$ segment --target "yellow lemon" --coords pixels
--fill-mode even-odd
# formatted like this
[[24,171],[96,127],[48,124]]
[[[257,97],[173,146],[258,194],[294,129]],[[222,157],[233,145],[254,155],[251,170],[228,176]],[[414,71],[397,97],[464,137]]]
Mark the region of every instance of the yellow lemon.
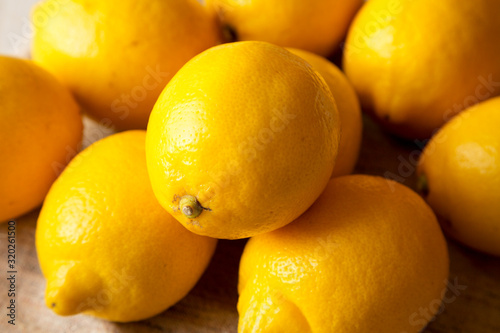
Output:
[[438,2],[431,0],[412,1],[408,0],[370,0],[361,9],[352,24],[347,38],[344,56],[344,69],[359,95],[363,107],[373,113],[380,122],[397,135],[409,138],[428,138],[448,120],[462,110],[478,102],[500,94],[500,21],[498,17],[500,2],[491,0],[463,1],[444,0]]
[[449,235],[470,247],[494,255],[500,256],[500,137],[499,129],[500,123],[500,96],[479,104],[465,111],[453,119],[440,130],[427,145],[421,157],[418,169],[421,189],[427,201],[441,219],[443,228]]
[[276,0],[207,0],[208,7],[217,12],[223,25],[227,26],[236,36],[237,40],[261,40],[287,47],[293,47],[310,51],[325,56],[331,55],[343,38],[354,15],[362,4],[364,0],[311,0],[307,1],[299,0],[280,1]]
[[146,128],[149,115],[153,106],[161,91],[180,67],[193,56],[210,47],[219,43],[219,31],[215,15],[210,14],[197,0],[163,0],[139,1],[131,0],[119,1],[45,0],[36,6],[32,15],[34,30],[32,54],[34,60],[54,74],[70,87],[77,99],[91,116],[107,125],[111,124],[120,129]]
[[322,192],[332,174],[339,141],[339,115],[328,86],[303,59],[278,46],[263,42],[240,42],[218,46],[204,52],[187,63],[168,84],[155,106],[148,125],[146,149],[149,173],[156,196],[163,207],[190,230],[198,234],[231,239],[248,237],[284,226],[302,214]]
[[332,177],[336,177],[352,173],[356,164],[361,146],[362,132],[362,121],[360,105],[354,89],[342,71],[327,59],[304,50],[294,49],[288,49],[288,50],[304,59],[313,66],[325,80],[336,102],[339,113],[341,126],[341,138],[338,150],[338,155]]
[[[323,193],[310,209],[296,220],[283,228],[251,238],[244,250],[240,263],[238,291],[239,332],[309,332],[322,333],[340,332],[344,333],[375,332],[419,332],[439,309],[442,297],[445,296],[449,264],[446,242],[433,212],[417,194],[405,186],[379,177],[360,175],[333,178]],[[431,315],[425,318],[420,314],[424,311]]]
[[38,221],[36,233],[36,246],[41,269],[47,280],[46,305],[59,315],[69,315],[84,313],[114,321],[125,322],[145,319],[163,311],[184,297],[199,279],[209,262],[216,246],[216,240],[196,235],[186,230],[159,205],[154,196],[148,177],[145,156],[145,131],[129,131],[111,136],[95,143],[79,154],[68,166],[52,187],[45,201]]
[[77,152],[82,138],[82,122],[78,106],[67,89],[50,74],[30,61],[0,56],[0,137],[0,222],[20,216],[41,204],[51,185],[66,165]]

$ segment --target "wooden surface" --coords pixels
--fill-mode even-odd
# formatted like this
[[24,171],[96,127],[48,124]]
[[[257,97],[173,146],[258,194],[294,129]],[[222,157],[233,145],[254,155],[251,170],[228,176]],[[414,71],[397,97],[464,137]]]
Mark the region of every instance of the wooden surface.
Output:
[[[17,219],[17,295],[16,299],[17,309],[16,327],[8,326],[6,317],[7,287],[6,277],[7,265],[7,224],[0,225],[0,254],[2,271],[0,287],[1,316],[0,323],[0,332],[182,332],[236,332],[238,315],[236,311],[237,295],[236,291],[238,262],[246,240],[232,241],[220,241],[215,255],[208,269],[199,282],[186,298],[173,307],[156,317],[136,323],[122,324],[113,323],[83,315],[68,317],[59,317],[46,308],[43,301],[45,281],[39,269],[34,244],[34,235],[38,210]],[[500,332],[500,259],[484,255],[467,249],[449,240],[451,263],[450,281],[465,290],[459,290],[452,301],[453,291],[446,292],[451,301],[444,304],[444,311],[427,328],[424,332],[462,332],[487,333]],[[406,185],[414,188],[415,178],[412,162],[419,152],[418,147],[391,137],[381,132],[378,127],[366,118],[363,147],[357,169],[359,173],[396,177]],[[414,319],[419,320],[423,315],[418,314]]]

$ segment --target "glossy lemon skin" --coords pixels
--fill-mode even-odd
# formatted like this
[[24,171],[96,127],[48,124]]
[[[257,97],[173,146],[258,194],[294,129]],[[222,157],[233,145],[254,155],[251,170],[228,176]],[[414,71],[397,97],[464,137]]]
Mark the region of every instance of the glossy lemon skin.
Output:
[[296,49],[288,48],[289,51],[299,56],[311,64],[316,71],[322,76],[330,89],[334,98],[339,112],[341,127],[341,137],[340,144],[338,148],[338,154],[332,177],[336,177],[346,175],[352,173],[357,162],[361,146],[362,134],[362,121],[361,110],[358,98],[352,85],[341,70],[328,60],[320,56],[307,51]]
[[117,322],[129,322],[149,318],[165,310],[183,298],[197,282],[207,266],[215,249],[217,240],[196,235],[186,230],[157,203],[149,182],[145,158],[145,131],[126,131],[103,139],[93,144],[76,156],[50,189],[39,216],[36,233],[36,247],[41,270],[47,281],[45,296],[46,305],[56,313],[65,316],[83,313]]
[[500,122],[500,98],[497,97],[479,104],[465,111],[453,119],[440,130],[427,145],[422,155],[418,169],[419,176],[425,180],[424,196],[430,205],[441,218],[443,229],[454,238],[471,248],[494,255],[500,256],[500,171],[500,135],[498,130]]
[[500,52],[500,22],[497,18],[500,8],[500,2],[487,0],[455,2],[451,0],[439,1],[376,0],[367,2],[359,12],[349,30],[344,55],[344,68],[359,96],[364,109],[370,112],[389,130],[402,137],[413,139],[428,138],[456,114],[474,104],[500,94],[500,64],[497,57]]
[[251,238],[245,247],[240,263],[238,291],[239,332],[313,332],[317,333],[338,332],[420,332],[430,319],[419,315],[421,309],[428,310],[430,317],[437,312],[446,287],[449,267],[449,261],[446,243],[436,218],[429,206],[414,192],[405,186],[383,178],[363,175],[351,175],[332,179],[323,193],[308,211],[283,228]]
[[51,185],[66,165],[78,151],[82,137],[82,121],[79,107],[68,90],[49,73],[30,61],[0,56],[0,119],[0,189],[0,223],[15,218],[30,211],[41,204]]
[[166,84],[182,65],[198,53],[220,43],[220,31],[215,16],[210,14],[197,0],[161,0],[143,1],[127,0],[118,2],[71,0],[62,2],[58,0],[47,0],[39,3],[34,9],[32,16],[34,31],[32,54],[33,60],[51,72],[68,86],[89,115],[109,126],[114,126],[117,130],[134,129],[145,129],[153,105]]
[[363,0],[311,0],[307,1],[297,0],[280,1],[272,0],[252,0],[248,1],[230,0],[206,0],[208,7],[217,12],[222,24],[230,27],[235,33],[238,40],[261,40],[285,47],[292,47],[306,50],[324,56],[330,56],[338,46],[345,35],[349,25],[356,12],[362,4]]
[[[304,60],[282,48],[265,42],[241,42],[218,46],[206,51],[193,59],[181,69],[168,85],[156,104],[151,116],[147,132],[147,162],[153,188],[159,203],[192,232],[218,238],[243,238],[275,229],[289,223],[309,207],[322,191],[332,173],[339,144],[339,115],[331,94],[326,84]],[[194,196],[205,209],[198,217],[191,219],[185,217],[179,207],[179,200],[186,195]]]

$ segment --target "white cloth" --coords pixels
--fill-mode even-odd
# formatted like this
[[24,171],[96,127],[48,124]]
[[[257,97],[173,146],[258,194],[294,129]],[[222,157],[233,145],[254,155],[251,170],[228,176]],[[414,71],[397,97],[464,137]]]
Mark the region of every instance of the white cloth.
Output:
[[30,17],[31,9],[38,0],[0,0],[0,54],[26,58],[29,57],[30,44],[33,31],[30,21]]

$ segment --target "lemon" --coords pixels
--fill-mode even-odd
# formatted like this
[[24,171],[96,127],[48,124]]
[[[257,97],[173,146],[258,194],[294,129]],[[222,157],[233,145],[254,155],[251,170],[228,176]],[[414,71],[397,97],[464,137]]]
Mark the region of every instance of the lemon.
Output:
[[196,235],[186,230],[165,211],[154,198],[147,172],[145,156],[145,131],[128,131],[110,136],[91,145],[76,157],[53,185],[45,201],[38,221],[36,233],[36,245],[40,266],[47,281],[45,300],[48,307],[61,316],[84,313],[114,321],[123,322],[141,320],[160,313],[184,297],[200,278],[210,260],[216,245],[216,240]]
[[167,86],[153,109],[147,130],[146,151],[149,172],[154,192],[161,205],[186,227],[197,234],[229,239],[244,238],[281,227],[295,219],[309,207],[324,189],[333,171],[339,140],[339,117],[332,95],[323,79],[301,58],[280,47],[264,42],[240,42],[217,46],[206,51],[191,60],[181,69]]
[[30,61],[0,56],[0,119],[0,208],[0,222],[20,216],[41,204],[52,183],[78,150],[82,137],[82,122],[78,106],[67,89],[50,74]]
[[193,56],[210,47],[219,43],[219,30],[215,16],[210,14],[205,8],[195,0],[162,0],[140,1],[130,0],[120,1],[44,0],[35,7],[32,16],[34,31],[32,54],[34,60],[59,78],[70,87],[76,97],[90,115],[106,124],[110,123],[118,129],[127,129],[146,128],[150,112],[161,91],[180,67]]
[[235,33],[238,40],[258,40],[265,41],[286,47],[292,47],[307,50],[325,56],[330,55],[342,40],[354,15],[362,4],[364,0],[290,0],[286,1],[272,0],[207,0],[208,7],[218,13],[222,23]]
[[470,247],[491,254],[500,256],[500,177],[500,134],[498,130],[500,123],[500,98],[498,97],[479,104],[465,111],[453,119],[440,130],[427,145],[421,157],[418,169],[421,189],[427,201],[441,219],[443,228],[449,235]]
[[317,333],[344,332],[420,332],[431,317],[425,319],[419,314],[424,309],[433,316],[438,310],[446,287],[449,265],[449,261],[446,243],[434,213],[417,194],[405,186],[379,177],[360,175],[333,178],[323,193],[310,209],[296,220],[283,228],[251,238],[244,250],[240,263],[238,291],[239,332],[313,332]]
[[325,80],[336,102],[339,113],[341,126],[341,138],[338,150],[338,154],[332,177],[336,177],[352,173],[356,164],[361,146],[362,132],[362,122],[361,111],[358,99],[355,90],[342,71],[332,63],[326,59],[320,56],[307,51],[296,49],[288,48],[289,51],[299,56],[312,65]]
[[445,122],[464,109],[474,104],[500,94],[500,63],[498,59],[500,52],[500,21],[498,17],[500,2],[487,0],[463,1],[444,0],[438,2],[430,0],[413,1],[405,0],[370,0],[361,9],[352,24],[347,38],[344,56],[344,69],[360,97],[363,107],[374,115],[387,128],[398,135],[408,138],[428,138],[440,128]]

